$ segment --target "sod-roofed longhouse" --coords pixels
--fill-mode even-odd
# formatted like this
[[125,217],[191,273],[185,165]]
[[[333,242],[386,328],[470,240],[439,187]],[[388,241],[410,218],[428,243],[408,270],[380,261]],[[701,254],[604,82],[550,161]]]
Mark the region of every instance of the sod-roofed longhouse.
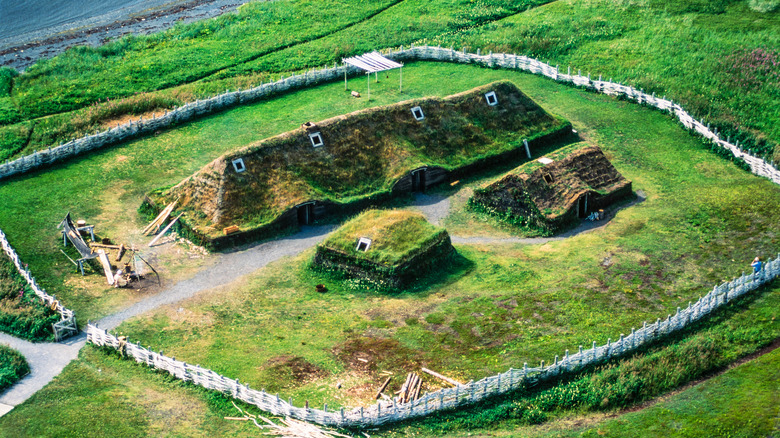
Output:
[[235,225],[244,233],[266,227],[305,224],[341,206],[375,202],[400,191],[420,190],[448,179],[453,171],[463,173],[508,159],[509,155],[524,156],[523,139],[528,139],[532,147],[570,133],[570,124],[561,118],[550,115],[509,82],[497,82],[444,98],[422,98],[356,112],[313,123],[304,123],[300,128],[223,155],[171,189],[152,192],[149,197],[156,208],[178,199],[187,226],[207,240],[230,238],[235,236],[222,236],[223,228]]
[[497,181],[475,191],[470,202],[492,213],[496,213],[512,222],[538,229],[548,233],[559,231],[598,210],[608,206],[617,200],[632,195],[631,182],[625,179],[615,168],[600,149],[595,146],[587,146],[551,161],[539,167],[539,162],[529,162],[512,171]]
[[386,287],[401,287],[423,276],[454,252],[450,239],[445,229],[430,224],[422,214],[404,210],[367,210],[344,224],[324,241],[318,245],[313,265],[319,269],[332,269],[346,274],[350,277],[366,279]]

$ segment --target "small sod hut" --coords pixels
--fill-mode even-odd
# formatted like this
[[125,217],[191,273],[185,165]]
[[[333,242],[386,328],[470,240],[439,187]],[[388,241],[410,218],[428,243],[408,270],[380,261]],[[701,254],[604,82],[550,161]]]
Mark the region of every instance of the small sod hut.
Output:
[[554,158],[544,157],[536,161],[527,163],[510,172],[497,181],[475,191],[471,203],[491,213],[496,213],[511,222],[538,229],[548,234],[558,232],[590,214],[632,194],[631,183],[620,174],[598,147],[589,146],[574,150],[568,149]]
[[448,234],[445,229],[433,226],[421,214],[403,210],[388,211],[382,210],[368,210],[347,222],[318,246],[314,260],[314,268],[340,271],[351,277],[366,279],[382,286],[398,288],[409,284],[439,264],[454,251]]

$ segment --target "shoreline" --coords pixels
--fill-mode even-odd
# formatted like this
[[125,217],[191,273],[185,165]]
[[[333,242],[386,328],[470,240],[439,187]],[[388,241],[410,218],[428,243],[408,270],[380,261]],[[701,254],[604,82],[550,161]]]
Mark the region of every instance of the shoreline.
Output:
[[140,11],[117,10],[103,15],[26,33],[0,41],[0,66],[14,68],[20,72],[41,59],[49,59],[62,53],[70,47],[83,45],[95,47],[130,34],[143,35],[164,31],[180,22],[187,23],[219,16],[225,13],[232,12],[249,0],[175,0]]

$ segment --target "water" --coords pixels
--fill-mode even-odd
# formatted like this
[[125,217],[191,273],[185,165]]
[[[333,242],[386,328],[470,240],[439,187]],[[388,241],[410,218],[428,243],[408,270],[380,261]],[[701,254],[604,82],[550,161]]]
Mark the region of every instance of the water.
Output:
[[26,42],[45,38],[68,30],[101,25],[128,18],[136,14],[184,3],[186,0],[0,0],[0,46],[10,44],[22,44]]

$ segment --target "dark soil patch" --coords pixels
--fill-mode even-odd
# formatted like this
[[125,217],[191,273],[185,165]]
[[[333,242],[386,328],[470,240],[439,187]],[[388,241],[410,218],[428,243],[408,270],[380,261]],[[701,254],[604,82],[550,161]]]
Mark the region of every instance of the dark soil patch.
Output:
[[403,346],[398,341],[393,339],[369,337],[364,336],[350,339],[332,349],[335,356],[350,369],[365,373],[374,373],[385,370],[396,372],[412,371],[420,368],[424,362],[423,355],[419,352]]

